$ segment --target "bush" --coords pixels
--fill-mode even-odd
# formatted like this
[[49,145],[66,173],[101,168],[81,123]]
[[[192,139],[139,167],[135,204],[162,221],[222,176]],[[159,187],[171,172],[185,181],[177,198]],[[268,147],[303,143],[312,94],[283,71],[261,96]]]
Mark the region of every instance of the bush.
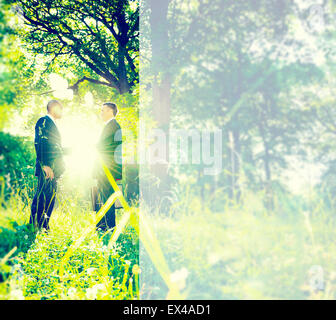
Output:
[[31,196],[34,180],[34,164],[35,160],[34,145],[32,141],[25,137],[17,137],[0,131],[0,177],[2,177],[2,191],[7,199],[10,194],[18,192],[22,195]]

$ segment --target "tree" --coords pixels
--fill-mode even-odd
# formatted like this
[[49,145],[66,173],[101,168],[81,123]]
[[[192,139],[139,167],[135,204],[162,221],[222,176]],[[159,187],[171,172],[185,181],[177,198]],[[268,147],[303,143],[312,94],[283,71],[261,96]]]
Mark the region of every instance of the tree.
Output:
[[[188,31],[180,33],[186,34],[182,47],[189,53],[181,64],[183,71],[177,76],[178,82],[173,84],[172,104],[179,107],[178,113],[191,120],[200,122],[209,121],[215,126],[223,129],[223,148],[226,152],[225,178],[229,192],[230,198],[239,198],[239,178],[241,170],[242,153],[246,147],[245,139],[250,124],[251,116],[247,116],[250,103],[250,97],[262,87],[270,74],[277,71],[275,58],[271,63],[260,63],[266,60],[273,50],[266,50],[261,41],[269,41],[275,43],[281,43],[287,32],[287,22],[286,17],[290,12],[290,5],[288,1],[261,1],[257,3],[249,1],[199,1],[195,16],[189,27],[175,29]],[[258,68],[250,51],[254,43],[258,43],[258,47],[262,49],[263,56],[259,59]],[[174,23],[184,21],[172,15],[175,19]],[[175,43],[176,36],[170,37]],[[172,111],[172,115],[176,116],[176,110]],[[180,48],[176,44],[171,47]]]
[[21,107],[21,104],[17,104],[16,98],[23,89],[23,88],[27,88],[27,83],[25,80],[22,70],[26,66],[27,60],[23,55],[20,50],[15,44],[16,38],[10,26],[9,21],[11,17],[8,13],[8,6],[1,2],[0,3],[0,67],[1,71],[0,76],[0,89],[1,93],[0,100],[0,129],[3,128],[10,117],[12,112],[16,108]]
[[87,81],[117,89],[120,94],[130,91],[138,80],[138,53],[139,13],[138,0],[90,0],[86,1],[78,0],[63,1],[47,0],[40,1],[18,0],[19,1],[8,1],[17,4],[16,10],[23,19],[24,26],[28,26],[28,30],[21,28],[28,46],[35,53],[53,56],[53,61],[61,56],[76,57],[80,62],[93,71],[96,77],[85,76],[69,87],[77,91],[80,83]]

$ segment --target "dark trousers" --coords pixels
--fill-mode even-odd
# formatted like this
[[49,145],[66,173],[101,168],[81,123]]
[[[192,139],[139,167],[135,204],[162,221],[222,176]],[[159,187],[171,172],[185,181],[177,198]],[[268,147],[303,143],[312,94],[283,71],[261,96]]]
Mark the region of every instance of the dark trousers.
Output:
[[46,179],[43,173],[38,176],[38,182],[37,191],[34,197],[31,208],[30,224],[33,224],[40,229],[43,228],[49,230],[49,220],[53,210],[55,202],[56,196],[57,186],[57,182],[55,178],[53,180],[49,179]]
[[[101,231],[105,232],[110,229],[115,227],[116,223],[115,214],[115,204],[113,204],[102,219],[96,225],[97,229],[101,229]],[[100,200],[100,202],[98,210],[105,204],[108,199],[114,192],[113,188],[112,187],[108,181],[105,181],[98,183],[98,189]]]

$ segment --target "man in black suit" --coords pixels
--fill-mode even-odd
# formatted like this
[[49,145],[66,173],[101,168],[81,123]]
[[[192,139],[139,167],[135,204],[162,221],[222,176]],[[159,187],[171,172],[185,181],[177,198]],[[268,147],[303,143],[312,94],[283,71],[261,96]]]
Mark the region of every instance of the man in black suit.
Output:
[[47,105],[47,115],[38,120],[35,127],[35,140],[36,162],[35,176],[38,176],[38,182],[37,191],[32,202],[31,211],[30,222],[40,229],[43,228],[49,231],[49,220],[54,207],[57,188],[57,181],[64,171],[65,168],[63,158],[64,151],[61,145],[61,137],[55,121],[62,117],[62,110],[63,108],[60,102],[56,100],[50,100]]
[[[115,179],[117,181],[122,179],[122,134],[120,126],[115,118],[118,113],[117,106],[113,103],[109,102],[103,104],[101,111],[102,120],[105,122],[105,126],[102,132],[97,148],[101,158]],[[95,177],[97,178],[98,192],[100,199],[100,206],[105,203],[114,191],[106,175],[103,170],[102,166],[99,161],[96,166],[95,171]],[[115,205],[113,204],[111,208],[107,211],[105,215],[97,224],[97,228],[104,232],[115,227],[116,224],[115,219]]]

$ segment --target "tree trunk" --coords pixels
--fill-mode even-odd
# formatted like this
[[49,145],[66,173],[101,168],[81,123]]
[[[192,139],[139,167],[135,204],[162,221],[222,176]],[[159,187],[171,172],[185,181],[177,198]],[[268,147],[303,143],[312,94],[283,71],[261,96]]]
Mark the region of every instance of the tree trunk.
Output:
[[126,48],[119,44],[118,57],[118,70],[119,86],[119,90],[120,94],[122,94],[130,91],[130,85],[127,78],[127,75],[125,63],[126,52]]
[[[153,114],[157,129],[163,130],[166,135],[166,160],[168,161],[169,157],[169,134],[170,120],[171,98],[171,76],[169,70],[169,44],[167,13],[170,0],[150,0],[151,16],[150,14],[151,37],[152,58],[151,63],[152,74],[154,79],[152,84]],[[151,171],[154,176],[159,179],[160,183],[157,190],[153,190],[158,196],[158,201],[162,201],[162,197],[169,196],[170,186],[169,177],[167,172],[168,166],[168,162],[165,163],[159,163],[151,165]],[[170,205],[167,203],[162,209],[165,211],[169,210]]]
[[274,206],[272,187],[271,174],[271,166],[270,161],[271,163],[270,152],[269,143],[268,143],[265,130],[265,127],[267,127],[266,120],[265,116],[262,115],[258,125],[259,127],[259,131],[263,142],[264,150],[264,154],[265,152],[263,159],[264,163],[265,179],[265,198],[266,206],[269,210],[273,210]]
[[240,154],[241,150],[240,139],[240,135],[239,130],[236,128],[229,131],[228,136],[229,144],[228,149],[228,159],[230,159],[230,163],[228,176],[229,188],[229,198],[235,201],[239,201],[241,193],[239,184],[240,166]]

